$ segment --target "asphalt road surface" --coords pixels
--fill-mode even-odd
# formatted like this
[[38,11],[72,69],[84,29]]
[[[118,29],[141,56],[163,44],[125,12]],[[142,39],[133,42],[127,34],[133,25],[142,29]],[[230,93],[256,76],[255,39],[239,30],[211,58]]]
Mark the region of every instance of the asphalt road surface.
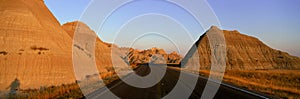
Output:
[[[148,88],[137,88],[127,84],[121,80],[114,81],[113,83],[107,85],[107,88],[102,88],[95,91],[87,95],[86,98],[91,99],[109,99],[113,98],[130,99],[159,99],[164,97],[171,92],[176,84],[181,88],[183,93],[186,92],[192,92],[189,96],[188,98],[193,99],[197,99],[201,98],[203,91],[208,80],[206,78],[202,77],[192,76],[194,74],[184,73],[182,74],[191,77],[197,77],[198,81],[196,83],[196,87],[192,88],[188,87],[186,84],[180,83],[182,84],[177,84],[178,80],[180,73],[180,71],[168,68],[167,68],[166,72],[164,76],[160,81],[160,82],[153,86]],[[221,84],[218,91],[217,92],[213,98],[218,99],[253,99],[268,98],[267,96],[263,96],[259,94],[248,91],[231,86],[227,84]],[[141,66],[135,70],[136,75],[145,76],[149,74],[151,70],[148,66]],[[182,99],[182,97],[176,97],[174,98]]]

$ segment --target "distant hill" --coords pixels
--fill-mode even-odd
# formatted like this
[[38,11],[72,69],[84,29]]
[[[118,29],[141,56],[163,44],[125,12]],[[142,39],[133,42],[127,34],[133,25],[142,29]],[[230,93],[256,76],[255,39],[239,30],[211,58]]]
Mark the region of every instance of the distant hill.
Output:
[[[231,31],[225,30],[221,30],[213,25],[206,33],[200,37],[198,41],[195,44],[197,47],[199,55],[199,61],[202,69],[210,69],[211,62],[210,57],[211,53],[209,41],[207,35],[208,33],[213,32],[217,32],[224,35],[226,43],[227,54],[226,61],[226,69],[231,70],[235,69],[236,70],[244,70],[267,69],[300,69],[300,59],[297,57],[289,55],[288,53],[273,49],[268,46],[262,42],[258,39],[254,37],[249,36],[242,34],[235,30]],[[195,53],[191,49],[189,53]],[[186,57],[185,60],[188,60],[188,57]]]
[[153,48],[144,50],[138,50],[130,48],[125,57],[124,55],[123,57],[128,63],[132,65],[148,63],[159,64],[165,64],[169,63],[178,64],[180,63],[182,57],[177,53],[175,52],[171,52],[173,53],[168,54],[162,49],[157,48]]

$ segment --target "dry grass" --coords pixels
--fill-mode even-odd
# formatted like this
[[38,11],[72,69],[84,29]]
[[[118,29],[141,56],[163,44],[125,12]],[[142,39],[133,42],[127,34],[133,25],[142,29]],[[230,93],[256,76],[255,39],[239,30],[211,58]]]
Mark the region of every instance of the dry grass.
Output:
[[126,68],[108,67],[104,68],[108,71],[99,73],[99,75],[95,74],[97,75],[90,75],[89,78],[83,79],[85,80],[80,81],[79,86],[80,84],[81,89],[84,94],[88,94],[95,91],[95,90],[105,87],[105,85],[109,84],[125,76],[125,74],[116,75],[117,70],[118,72],[123,71],[128,71],[131,67]]
[[[66,85],[56,86],[42,87],[38,89],[22,89],[19,91],[14,95],[9,95],[9,92],[0,92],[0,99],[23,99],[25,98],[30,99],[72,99],[79,99],[84,97],[82,91],[85,91],[85,93],[89,93],[103,87],[106,84],[108,84],[120,78],[117,77],[115,73],[108,73],[105,78],[101,82],[97,80],[93,81],[94,80],[83,81],[79,81],[82,89],[84,89],[85,90],[81,90],[78,84],[76,83]],[[89,91],[91,92],[86,92]]]
[[[54,86],[42,87],[38,89],[22,89],[19,91],[14,95],[9,95],[9,93],[8,91],[4,91],[0,92],[0,99],[4,98],[5,99],[31,99],[58,99],[56,98],[63,99],[67,98],[70,99],[75,99],[84,98],[83,93],[87,94],[105,86],[107,84],[109,84],[114,81],[119,79],[118,75],[114,72],[115,69],[111,68],[105,68],[109,71],[98,75],[97,74],[91,75],[87,75],[85,79],[81,81],[77,81],[77,83],[69,84],[64,84],[60,86]],[[120,71],[121,70],[128,70],[126,69],[116,69],[116,70]],[[101,76],[102,80],[99,79],[99,76]],[[125,75],[121,75],[122,78]]]
[[[237,86],[251,90],[258,92],[260,92],[284,98],[296,99],[300,98],[300,71],[298,70],[245,70],[241,71],[237,70],[231,70],[226,72],[224,76],[223,81]],[[203,70],[199,73],[208,76],[210,72],[207,70]]]
[[71,99],[75,99],[82,98],[84,97],[80,90],[78,85],[75,83],[73,84],[64,85],[58,86],[42,87],[39,89],[29,89],[21,90],[14,95],[10,95],[6,92],[8,94],[2,94],[0,97],[2,99],[37,99],[64,99],[66,98]]

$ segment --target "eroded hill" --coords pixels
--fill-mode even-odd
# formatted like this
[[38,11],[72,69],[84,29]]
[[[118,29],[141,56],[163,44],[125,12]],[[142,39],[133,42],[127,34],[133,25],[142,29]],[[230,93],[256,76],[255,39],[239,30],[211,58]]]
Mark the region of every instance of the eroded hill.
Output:
[[274,69],[300,69],[300,59],[297,57],[289,55],[288,53],[273,49],[262,42],[258,39],[254,37],[249,36],[242,34],[235,30],[234,31],[222,30],[214,26],[213,25],[206,33],[200,37],[198,41],[194,44],[197,46],[197,50],[190,50],[189,54],[190,53],[195,53],[192,51],[198,51],[199,55],[199,61],[202,69],[210,69],[211,61],[211,51],[209,42],[207,34],[213,32],[217,32],[220,34],[224,35],[224,36],[226,43],[226,69],[231,70],[241,70]]
[[72,41],[70,37],[61,27],[59,23],[53,15],[47,8],[42,0],[1,0],[0,3],[0,52],[3,54],[0,54],[0,89],[3,89],[9,86],[10,83],[16,78],[20,80],[21,84],[21,88],[39,88],[40,86],[59,85],[63,83],[71,83],[75,81],[72,65],[72,54],[71,50],[72,46]]
[[149,63],[156,64],[179,64],[181,60],[182,57],[178,54],[175,52],[171,52],[173,53],[168,54],[162,49],[157,48],[153,48],[144,50],[138,50],[130,48],[128,52],[125,54],[127,55],[122,57],[128,62],[126,63],[128,63],[132,65],[141,64]]

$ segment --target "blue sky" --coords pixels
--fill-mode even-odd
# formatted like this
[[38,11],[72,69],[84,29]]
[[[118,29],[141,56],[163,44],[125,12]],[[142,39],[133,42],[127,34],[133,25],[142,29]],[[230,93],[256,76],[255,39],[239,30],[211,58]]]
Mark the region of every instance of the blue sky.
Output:
[[[207,0],[211,7],[213,9],[221,24],[223,29],[237,30],[245,34],[259,38],[261,40],[265,43],[273,48],[281,50],[286,51],[293,55],[300,56],[300,44],[298,44],[300,35],[299,33],[300,31],[300,12],[299,14],[300,6],[300,0]],[[45,0],[46,4],[60,22],[61,24],[73,21],[78,20],[87,7],[91,0]],[[197,39],[204,31],[202,28],[196,29],[197,23],[193,23],[194,19],[187,16],[189,15],[183,12],[185,11],[181,11],[175,7],[163,5],[164,9],[171,9],[167,15],[173,16],[175,15],[174,19],[178,21],[183,23],[184,25],[193,24],[186,27],[194,33],[190,34]],[[138,14],[138,12],[147,12],[147,10],[143,10],[139,9],[135,10],[132,10],[133,7],[130,7],[126,10],[131,12],[131,14],[125,13],[117,14],[111,20],[117,19],[119,20],[114,22],[120,22],[123,20],[127,19],[123,17],[116,17],[125,14],[128,16]],[[105,33],[99,35],[101,39],[107,42],[113,42],[114,34]],[[169,45],[176,46],[169,43],[162,44],[161,42],[156,46],[160,47],[161,46]],[[144,39],[144,41],[139,42],[152,42],[150,36]],[[155,4],[150,5],[141,3],[146,8],[152,8]],[[98,28],[94,27],[93,28],[93,24],[88,24],[93,30],[98,31]],[[154,41],[164,41],[168,42],[162,38],[158,38]],[[112,28],[111,30],[107,29],[108,32],[117,31]],[[160,10],[154,12],[168,13]],[[160,17],[154,17],[158,19],[163,18],[162,16]],[[155,20],[154,19],[147,19],[149,20]],[[155,5],[159,7],[159,4]],[[154,37],[156,35],[151,35]],[[154,46],[150,44],[149,46]],[[110,24],[109,22],[106,24]],[[144,46],[145,48],[148,46]]]

